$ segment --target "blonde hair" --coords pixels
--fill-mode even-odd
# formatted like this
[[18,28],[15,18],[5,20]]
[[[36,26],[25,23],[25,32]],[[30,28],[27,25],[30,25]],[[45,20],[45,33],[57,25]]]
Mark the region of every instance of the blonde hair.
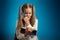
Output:
[[32,15],[30,21],[32,26],[32,28],[35,22],[35,9],[33,5],[29,4],[25,4],[19,8],[19,15],[18,20],[17,29],[18,31],[21,27],[25,27],[25,24],[22,17],[22,12],[24,12],[24,8],[25,9],[29,6],[31,9],[32,7]]

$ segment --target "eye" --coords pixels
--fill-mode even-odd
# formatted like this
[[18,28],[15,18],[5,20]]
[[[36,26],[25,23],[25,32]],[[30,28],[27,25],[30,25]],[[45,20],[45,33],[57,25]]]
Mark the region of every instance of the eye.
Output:
[[31,14],[30,12],[29,14]]
[[29,13],[24,13],[27,14]]

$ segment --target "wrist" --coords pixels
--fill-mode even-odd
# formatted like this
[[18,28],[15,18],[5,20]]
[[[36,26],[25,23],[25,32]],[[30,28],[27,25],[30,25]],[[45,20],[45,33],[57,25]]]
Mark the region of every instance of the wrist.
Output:
[[27,26],[30,25],[30,22],[27,22],[26,24]]

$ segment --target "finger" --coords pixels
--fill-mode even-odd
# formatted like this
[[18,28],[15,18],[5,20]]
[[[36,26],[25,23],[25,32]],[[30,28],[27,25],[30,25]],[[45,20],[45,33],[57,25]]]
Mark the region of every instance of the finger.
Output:
[[27,17],[24,18],[27,20],[29,20],[29,18]]
[[28,31],[32,32],[31,28],[30,30],[29,28]]

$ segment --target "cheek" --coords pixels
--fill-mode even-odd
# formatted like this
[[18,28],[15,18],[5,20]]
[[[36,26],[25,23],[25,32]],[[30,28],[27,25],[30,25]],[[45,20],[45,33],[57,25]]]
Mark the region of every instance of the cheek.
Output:
[[29,15],[32,16],[32,14]]
[[24,14],[25,18],[27,15],[28,14]]

